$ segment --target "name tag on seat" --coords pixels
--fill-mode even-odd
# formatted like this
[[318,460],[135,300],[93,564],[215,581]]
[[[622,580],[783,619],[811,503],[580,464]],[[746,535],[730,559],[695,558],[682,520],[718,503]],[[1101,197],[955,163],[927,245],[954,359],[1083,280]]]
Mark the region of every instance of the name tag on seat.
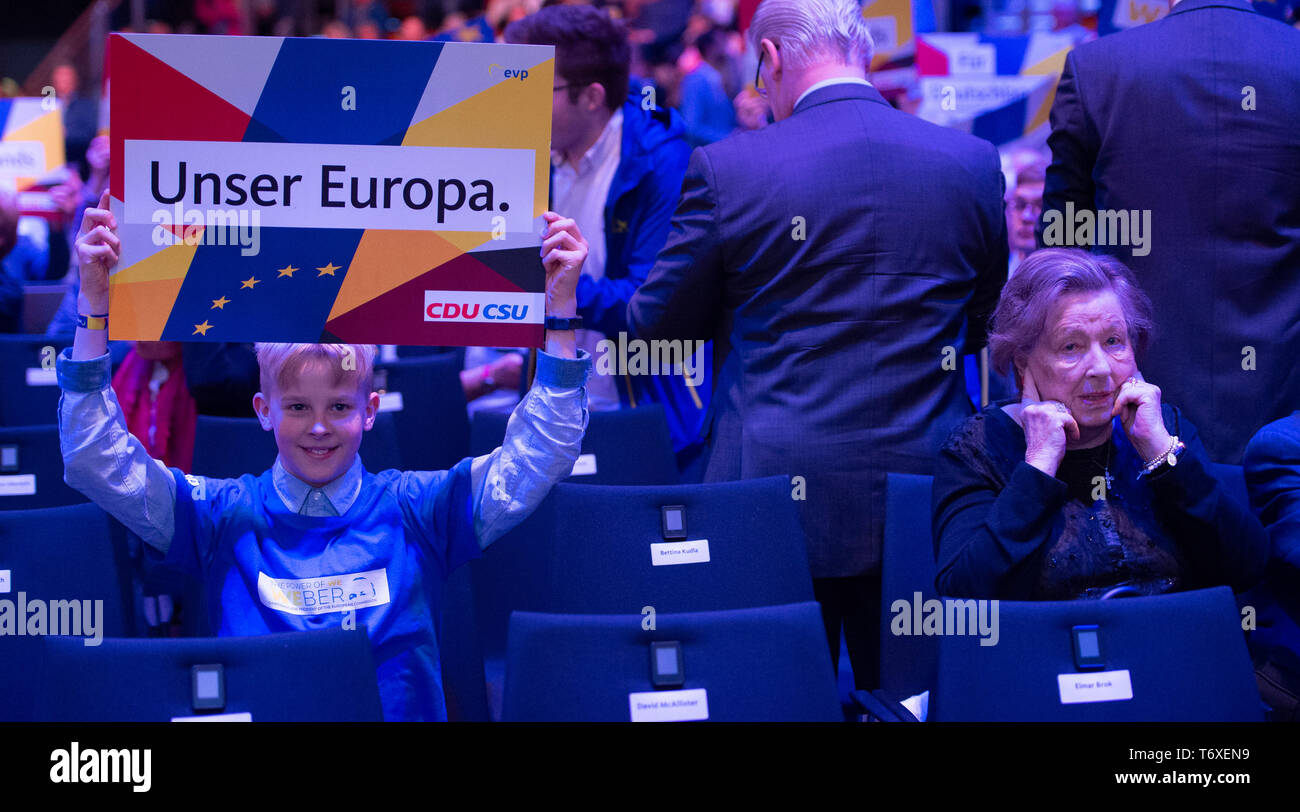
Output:
[[17,475],[6,475],[0,476],[0,496],[12,496],[35,495],[37,491],[36,476],[32,474],[19,474]]
[[1058,687],[1062,704],[1069,704],[1131,700],[1133,696],[1130,673],[1128,669],[1112,671],[1087,673],[1067,673],[1058,675]]
[[657,566],[700,563],[706,563],[710,561],[709,540],[691,540],[654,543],[650,544],[652,556],[652,565]]

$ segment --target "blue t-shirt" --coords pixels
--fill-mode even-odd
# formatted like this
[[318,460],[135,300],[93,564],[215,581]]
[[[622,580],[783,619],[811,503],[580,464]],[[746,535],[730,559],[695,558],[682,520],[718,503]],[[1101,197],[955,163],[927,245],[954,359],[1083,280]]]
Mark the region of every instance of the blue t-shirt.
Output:
[[221,637],[338,627],[350,620],[369,631],[384,716],[389,721],[441,721],[446,719],[439,660],[440,617],[443,586],[451,570],[481,553],[474,530],[470,458],[446,472],[364,472],[360,492],[344,516],[304,516],[289,510],[273,488],[271,472],[227,480],[188,476],[172,468],[177,487],[174,537],[164,564],[200,578],[207,592],[211,625]]

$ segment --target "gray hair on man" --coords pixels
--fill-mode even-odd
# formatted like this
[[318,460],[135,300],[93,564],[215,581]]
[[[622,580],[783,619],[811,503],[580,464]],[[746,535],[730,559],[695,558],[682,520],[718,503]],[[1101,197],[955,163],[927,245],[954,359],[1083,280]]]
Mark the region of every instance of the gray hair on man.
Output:
[[802,70],[816,64],[838,63],[866,69],[874,53],[874,44],[857,0],[762,0],[752,20],[748,35],[755,52],[759,51],[759,43],[765,38],[778,45],[783,62],[794,70]]

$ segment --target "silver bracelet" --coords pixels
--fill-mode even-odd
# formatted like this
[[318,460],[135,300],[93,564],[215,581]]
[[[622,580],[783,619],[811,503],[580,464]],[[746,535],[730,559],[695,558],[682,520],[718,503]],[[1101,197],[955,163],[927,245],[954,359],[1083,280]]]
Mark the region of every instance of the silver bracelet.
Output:
[[1163,466],[1173,467],[1177,465],[1179,456],[1187,448],[1176,435],[1171,437],[1171,442],[1166,451],[1146,463],[1137,478],[1140,479],[1153,474]]

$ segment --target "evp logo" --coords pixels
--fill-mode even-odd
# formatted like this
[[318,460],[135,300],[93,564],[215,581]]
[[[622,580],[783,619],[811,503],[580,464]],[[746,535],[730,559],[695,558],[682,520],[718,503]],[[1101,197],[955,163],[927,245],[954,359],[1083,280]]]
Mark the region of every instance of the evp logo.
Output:
[[543,322],[545,301],[543,293],[516,293],[481,291],[425,291],[424,304],[424,321],[429,322],[538,324]]
[[528,77],[529,73],[527,69],[514,69],[508,68],[493,62],[489,67],[489,76],[500,75],[507,79],[516,78],[522,81]]

